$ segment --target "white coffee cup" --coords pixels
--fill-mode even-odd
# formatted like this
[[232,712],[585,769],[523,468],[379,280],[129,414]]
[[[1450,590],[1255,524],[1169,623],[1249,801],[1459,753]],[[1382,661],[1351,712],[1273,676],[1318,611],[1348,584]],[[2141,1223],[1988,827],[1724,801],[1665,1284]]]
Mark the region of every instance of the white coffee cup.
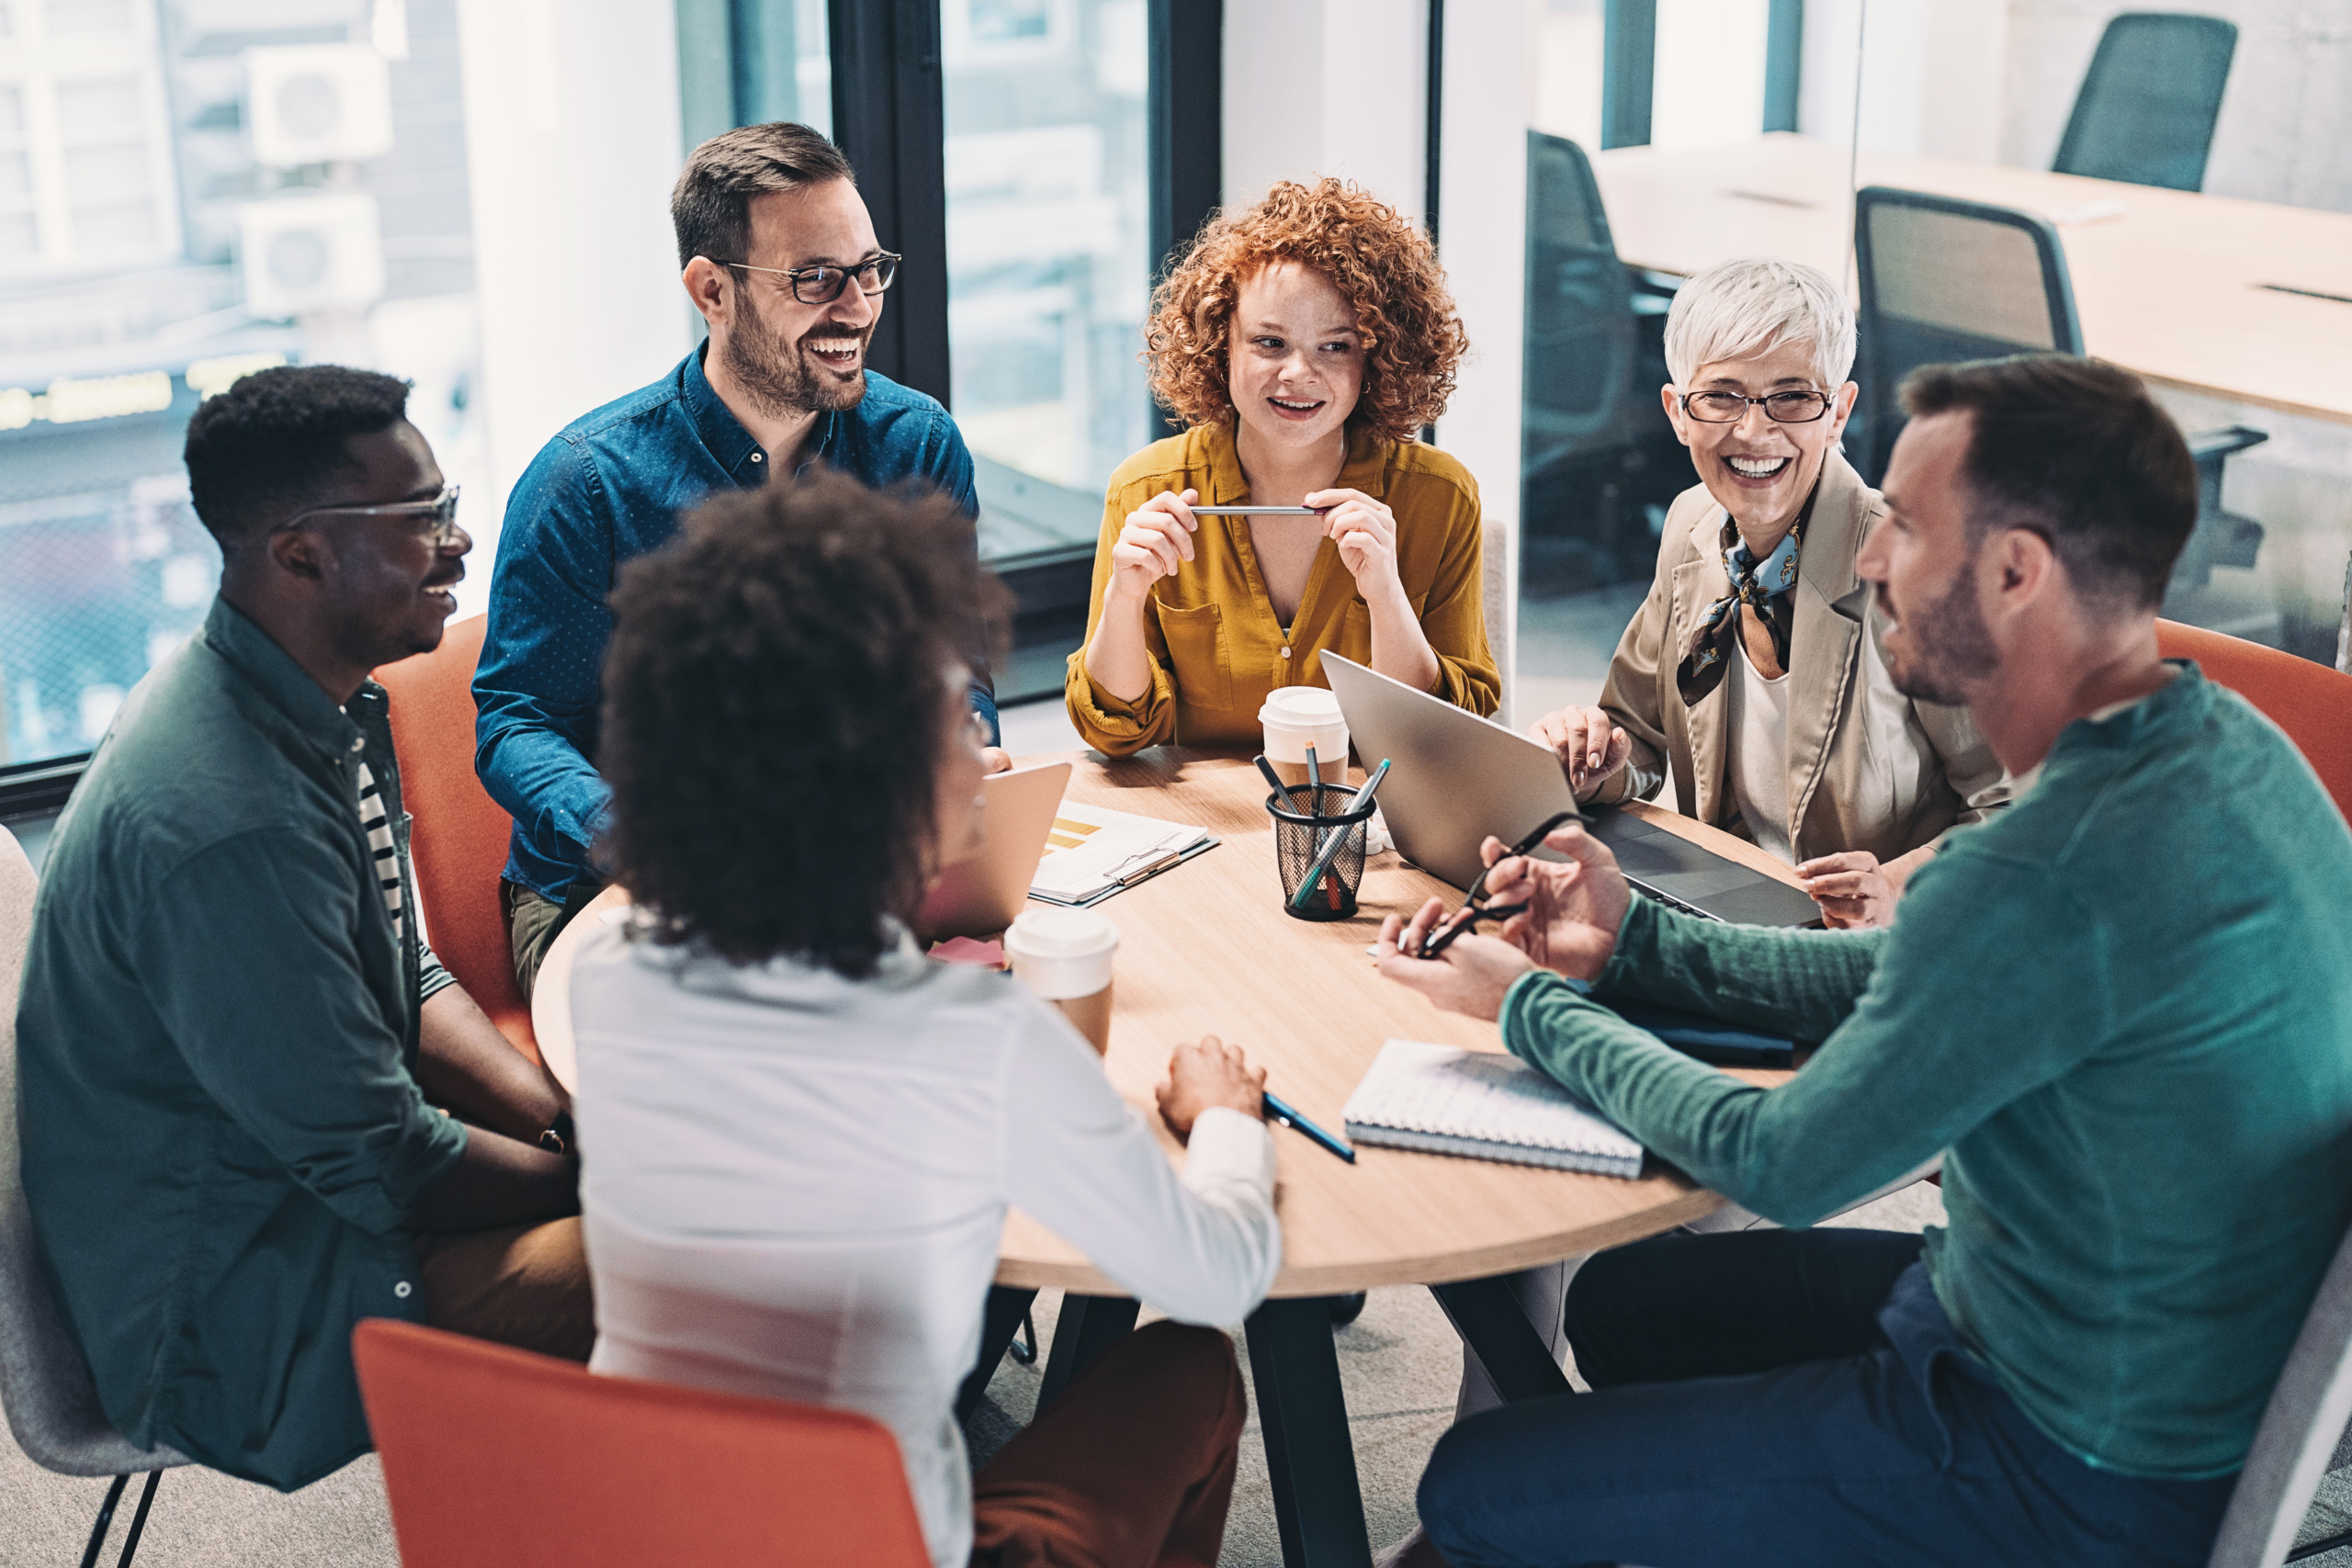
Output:
[[1307,783],[1306,747],[1313,745],[1318,771],[1325,783],[1345,782],[1350,743],[1349,732],[1336,695],[1325,687],[1295,686],[1273,689],[1261,707],[1264,753],[1284,783],[1295,785]]
[[1002,941],[1013,974],[1040,997],[1061,1010],[1101,1053],[1107,1051],[1113,996],[1114,960],[1120,938],[1116,927],[1099,912],[1090,909],[1031,906],[1013,919]]

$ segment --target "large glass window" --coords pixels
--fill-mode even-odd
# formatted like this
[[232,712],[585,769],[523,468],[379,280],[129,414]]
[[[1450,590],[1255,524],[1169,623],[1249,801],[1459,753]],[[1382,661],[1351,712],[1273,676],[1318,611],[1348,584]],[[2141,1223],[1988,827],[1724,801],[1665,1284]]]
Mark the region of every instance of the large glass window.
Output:
[[275,0],[265,7],[183,0],[0,0],[0,764],[44,761],[95,745],[130,686],[198,625],[218,580],[219,552],[190,510],[180,453],[187,421],[200,400],[258,367],[305,360],[368,364],[413,379],[410,413],[460,483],[483,468],[482,432],[468,413],[480,364],[454,0]]
[[955,414],[980,466],[985,551],[993,556],[1094,537],[1103,485],[1114,467],[1148,439],[1148,400],[1137,355],[1148,288],[1145,172],[1146,20],[1144,0],[944,0],[944,165]]

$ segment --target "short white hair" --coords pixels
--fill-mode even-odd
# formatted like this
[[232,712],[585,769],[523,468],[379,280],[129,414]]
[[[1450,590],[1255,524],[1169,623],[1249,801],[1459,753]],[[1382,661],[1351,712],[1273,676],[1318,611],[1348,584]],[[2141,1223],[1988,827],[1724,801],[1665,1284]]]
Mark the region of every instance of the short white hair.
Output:
[[1791,343],[1807,344],[1823,389],[1834,390],[1848,379],[1856,354],[1856,316],[1841,288],[1826,274],[1809,265],[1772,258],[1746,258],[1721,263],[1691,278],[1675,295],[1665,328],[1664,353],[1675,385],[1687,389],[1696,370],[1712,363],[1755,358]]

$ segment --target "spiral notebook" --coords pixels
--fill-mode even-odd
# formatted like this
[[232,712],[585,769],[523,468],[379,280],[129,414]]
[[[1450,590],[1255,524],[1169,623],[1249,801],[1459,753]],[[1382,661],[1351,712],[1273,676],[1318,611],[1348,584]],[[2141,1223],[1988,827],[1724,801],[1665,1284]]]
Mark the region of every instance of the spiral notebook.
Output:
[[1509,1055],[1390,1038],[1342,1111],[1347,1134],[1362,1144],[1635,1179],[1641,1174],[1644,1147],[1543,1073]]

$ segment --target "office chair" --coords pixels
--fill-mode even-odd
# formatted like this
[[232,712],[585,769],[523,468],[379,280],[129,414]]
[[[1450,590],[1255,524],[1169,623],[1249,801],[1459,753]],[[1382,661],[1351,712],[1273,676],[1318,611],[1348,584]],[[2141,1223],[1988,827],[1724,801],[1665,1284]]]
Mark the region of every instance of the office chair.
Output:
[[2155,623],[2160,656],[2195,660],[2207,679],[2235,692],[2278,726],[2311,765],[2347,821],[2352,821],[2352,677],[2318,662],[2219,632],[2159,618]]
[[2347,1420],[2352,1420],[2352,1237],[2347,1237],[2335,1254],[2271,1393],[2208,1560],[2208,1568],[2274,1568],[2352,1544],[2352,1529],[2298,1545],[2294,1544],[2321,1478],[2340,1463]]
[[2054,172],[2191,191],[2199,191],[2238,35],[2234,24],[2216,17],[2180,14],[2124,13],[2109,20],[2086,75],[2052,165]]
[[438,649],[378,669],[376,678],[385,688],[404,807],[413,817],[411,846],[422,909],[435,953],[472,998],[526,1057],[539,1060],[529,1010],[514,975],[509,930],[501,897],[500,877],[508,855],[511,818],[488,795],[474,771],[476,708],[470,687],[486,631],[486,615],[449,623]]
[[147,1479],[118,1561],[118,1568],[130,1568],[164,1470],[194,1462],[170,1449],[139,1450],[113,1428],[99,1403],[86,1362],[45,1279],[22,1187],[16,1103],[16,1012],[36,886],[34,869],[14,836],[0,827],[0,1400],[15,1439],[27,1456],[45,1470],[77,1477],[112,1476],[81,1561],[82,1568],[95,1565],[130,1476],[143,1472]]
[[792,1563],[797,1568],[928,1568],[931,1560],[892,1434],[864,1415],[594,1374],[574,1364],[404,1322],[371,1318],[354,1331],[353,1354],[405,1568],[707,1568],[712,1564]]
[[[2019,210],[1882,186],[1857,192],[1855,238],[1860,289],[1859,318],[1860,399],[1846,441],[1868,483],[1880,484],[1905,419],[1896,398],[1903,378],[1919,366],[2043,351],[2082,355],[2086,349],[2060,237],[2048,220]],[[2221,507],[2222,468],[2227,457],[2268,440],[2266,433],[2241,424],[2187,436],[2199,472],[2200,513],[2171,581],[2175,592],[2202,587],[2215,565],[2252,568],[2264,535],[2261,525]]]
[[1667,379],[1658,328],[1670,301],[1635,288],[1634,276],[1619,258],[1596,181],[1583,150],[1566,138],[1529,132],[1526,308],[1522,470],[1526,489],[1523,577],[1614,581],[1628,576],[1646,578],[1655,563],[1655,537],[1646,528],[1643,502],[1668,500],[1689,481],[1654,389]]

